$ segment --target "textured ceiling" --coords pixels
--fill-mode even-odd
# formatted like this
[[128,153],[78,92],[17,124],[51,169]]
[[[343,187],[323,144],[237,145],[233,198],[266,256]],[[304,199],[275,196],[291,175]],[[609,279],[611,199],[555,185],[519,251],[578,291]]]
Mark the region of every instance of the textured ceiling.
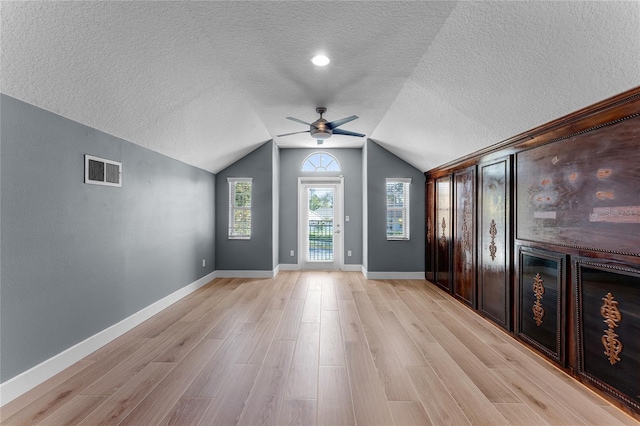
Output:
[[[1,2],[1,57],[0,88],[1,92],[214,173],[219,171],[272,137],[282,147],[315,147],[315,142],[306,134],[277,138],[277,134],[306,130],[305,126],[285,119],[289,115],[311,122],[316,118],[315,106],[327,106],[326,119],[332,120],[355,114],[361,118],[342,127],[366,135],[424,171],[640,84],[640,2],[386,2],[382,1],[232,2]],[[361,146],[364,139],[333,135],[324,147]],[[308,60],[322,50],[333,60],[327,68],[316,68]]]

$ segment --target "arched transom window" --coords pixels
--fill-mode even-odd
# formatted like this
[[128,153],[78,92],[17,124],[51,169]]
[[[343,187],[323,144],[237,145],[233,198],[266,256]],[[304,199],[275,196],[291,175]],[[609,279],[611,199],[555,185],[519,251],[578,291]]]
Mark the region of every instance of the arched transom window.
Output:
[[316,152],[311,154],[304,160],[302,164],[301,171],[306,172],[334,172],[341,171],[340,165],[337,159],[332,155],[328,153],[324,152]]

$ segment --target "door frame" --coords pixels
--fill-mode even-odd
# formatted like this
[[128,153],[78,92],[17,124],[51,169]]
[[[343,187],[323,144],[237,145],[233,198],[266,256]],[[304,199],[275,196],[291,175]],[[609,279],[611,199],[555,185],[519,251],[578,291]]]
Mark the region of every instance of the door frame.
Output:
[[343,176],[329,176],[325,177],[298,177],[298,204],[297,208],[298,212],[298,230],[297,234],[298,266],[301,269],[314,269],[307,267],[306,256],[306,224],[303,219],[303,209],[307,207],[302,205],[302,200],[306,199],[306,191],[309,186],[320,186],[324,185],[337,187],[334,196],[334,227],[340,230],[339,234],[334,234],[334,260],[331,264],[328,262],[309,262],[320,267],[323,263],[332,267],[326,269],[336,270],[342,270],[344,266],[344,228],[343,224],[344,198],[344,180]]

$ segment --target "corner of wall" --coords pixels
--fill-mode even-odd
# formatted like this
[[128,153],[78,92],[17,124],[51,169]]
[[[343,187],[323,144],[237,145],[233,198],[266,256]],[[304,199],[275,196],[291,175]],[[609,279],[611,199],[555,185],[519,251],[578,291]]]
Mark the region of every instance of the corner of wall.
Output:
[[362,162],[363,160],[362,169],[363,177],[362,186],[362,197],[363,201],[362,205],[363,213],[362,221],[363,229],[363,237],[362,246],[363,256],[362,260],[363,268],[363,275],[368,267],[369,252],[368,248],[369,244],[368,239],[368,226],[369,228],[368,219],[368,146],[371,140],[367,139],[362,148]]
[[[365,167],[364,194],[366,201],[363,206],[366,210],[364,221],[366,241],[365,248],[367,255],[363,260],[363,264],[371,276],[373,271],[394,273],[398,272],[407,273],[418,273],[424,269],[424,217],[425,213],[424,174],[413,166],[375,142],[369,139],[365,145],[366,154],[364,155]],[[386,235],[386,193],[385,178],[412,178],[412,183],[410,187],[410,210],[411,232],[410,239],[401,241],[388,241]]]
[[277,144],[272,141],[272,187],[273,191],[272,196],[272,264],[274,268],[277,268],[279,263],[279,228],[280,206],[280,150]]
[[[239,271],[243,270],[254,271],[274,270],[274,258],[278,255],[272,252],[274,248],[274,230],[278,225],[274,223],[274,211],[279,208],[278,203],[274,206],[274,192],[278,190],[274,185],[274,160],[275,150],[273,141],[267,141],[245,156],[218,173],[216,187],[216,238],[215,242],[216,262],[216,267],[220,271],[226,270]],[[231,240],[227,239],[228,221],[228,188],[227,177],[253,177],[252,204],[252,234],[250,239],[244,240]]]

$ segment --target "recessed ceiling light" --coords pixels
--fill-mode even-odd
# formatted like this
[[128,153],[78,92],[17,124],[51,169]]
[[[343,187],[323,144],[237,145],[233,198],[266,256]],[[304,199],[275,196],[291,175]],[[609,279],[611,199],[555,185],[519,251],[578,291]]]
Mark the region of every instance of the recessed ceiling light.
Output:
[[323,55],[315,55],[311,60],[314,65],[319,66],[325,66],[329,64],[330,60],[327,56]]

